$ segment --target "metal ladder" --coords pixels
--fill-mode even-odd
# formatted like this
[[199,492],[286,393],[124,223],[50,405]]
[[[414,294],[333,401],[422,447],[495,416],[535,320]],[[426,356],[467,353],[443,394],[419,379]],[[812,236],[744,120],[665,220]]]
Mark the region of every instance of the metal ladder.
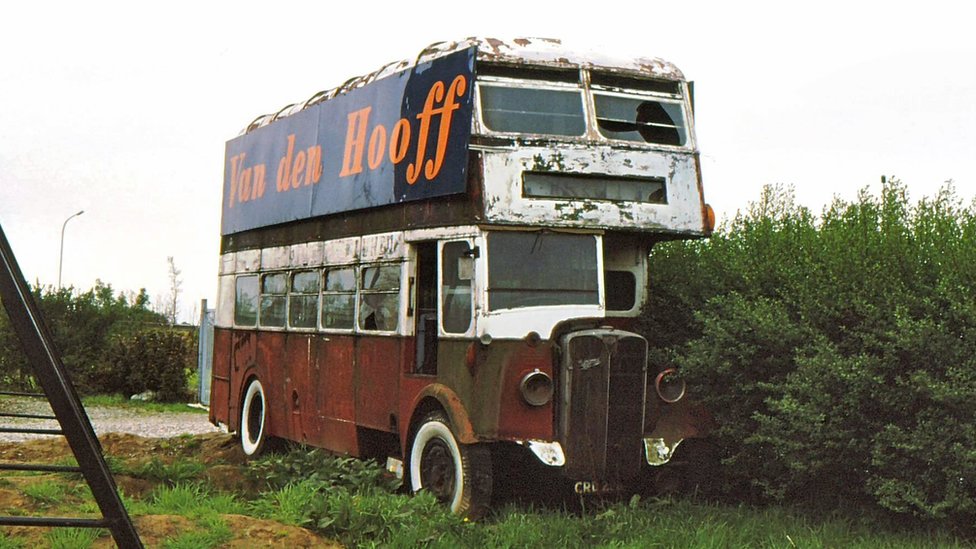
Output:
[[86,481],[102,514],[102,519],[59,517],[0,517],[0,526],[72,527],[93,528],[106,528],[110,531],[118,547],[124,549],[144,547],[122,502],[89,419],[68,376],[39,309],[35,303],[4,232],[0,224],[0,297],[35,375],[44,392],[38,395],[21,393],[0,393],[4,395],[46,397],[54,415],[28,414],[0,414],[4,417],[32,419],[57,419],[61,429],[0,428],[1,433],[23,433],[65,436],[79,466],[67,466],[40,464],[0,464],[0,470],[80,473]]

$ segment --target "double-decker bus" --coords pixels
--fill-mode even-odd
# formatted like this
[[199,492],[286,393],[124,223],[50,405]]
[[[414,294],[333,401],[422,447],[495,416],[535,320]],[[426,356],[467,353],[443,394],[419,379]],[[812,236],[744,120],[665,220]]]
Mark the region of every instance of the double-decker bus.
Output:
[[476,516],[490,503],[493,471],[503,466],[498,449],[520,449],[574,481],[582,493],[626,484],[667,464],[682,440],[704,436],[710,418],[685,397],[685,385],[670,367],[648,364],[647,340],[633,328],[646,298],[649,250],[657,241],[708,236],[715,220],[703,197],[690,85],[672,63],[650,58],[619,58],[573,51],[555,40],[525,39],[506,41],[475,38],[427,47],[414,60],[394,63],[256,120],[227,144],[210,420],[238,434],[245,455],[258,455],[274,438],[295,441],[349,455],[382,459],[415,490],[429,490],[458,513]]

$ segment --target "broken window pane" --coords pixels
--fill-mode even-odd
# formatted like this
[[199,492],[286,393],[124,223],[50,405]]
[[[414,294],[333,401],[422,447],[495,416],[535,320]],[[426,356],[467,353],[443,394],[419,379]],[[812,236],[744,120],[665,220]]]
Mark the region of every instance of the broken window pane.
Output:
[[363,330],[376,331],[393,331],[397,330],[399,311],[399,287],[400,265],[381,265],[380,266],[362,267],[361,272],[361,287],[359,311],[359,328]]
[[598,127],[601,134],[608,138],[613,139],[669,145],[685,145],[687,141],[687,134],[684,124],[682,104],[635,97],[625,97],[598,93],[594,93],[594,97]]

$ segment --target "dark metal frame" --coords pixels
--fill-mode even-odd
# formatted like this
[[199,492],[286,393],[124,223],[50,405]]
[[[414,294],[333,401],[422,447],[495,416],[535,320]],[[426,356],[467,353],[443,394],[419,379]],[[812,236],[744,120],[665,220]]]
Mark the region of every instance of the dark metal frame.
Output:
[[32,296],[3,230],[0,225],[0,297],[37,379],[44,391],[44,395],[28,395],[21,393],[2,393],[9,395],[46,397],[55,416],[38,416],[31,414],[5,414],[6,417],[29,417],[33,419],[57,419],[62,429],[0,429],[0,432],[15,432],[65,436],[79,466],[73,467],[33,464],[12,464],[0,465],[0,470],[19,470],[73,472],[82,473],[104,518],[98,519],[51,517],[0,517],[0,525],[16,526],[77,527],[106,528],[110,530],[118,547],[125,549],[144,547],[122,502],[89,419],[68,376],[39,309]]

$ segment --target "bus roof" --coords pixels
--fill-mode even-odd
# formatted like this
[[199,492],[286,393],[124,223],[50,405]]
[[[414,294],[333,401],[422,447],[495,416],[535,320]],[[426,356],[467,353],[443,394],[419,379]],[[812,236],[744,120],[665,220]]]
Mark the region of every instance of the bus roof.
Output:
[[470,37],[459,41],[435,43],[423,49],[415,59],[395,61],[387,64],[373,72],[351,78],[335,88],[318,92],[304,102],[289,104],[276,112],[258,116],[242,131],[241,135],[267,125],[276,120],[296,113],[306,108],[412,67],[451,53],[473,47],[479,60],[498,63],[537,65],[559,68],[596,69],[651,78],[670,80],[685,80],[682,72],[673,64],[659,58],[618,56],[590,50],[578,50],[565,46],[561,40],[549,38],[518,38],[507,40],[482,37]]

